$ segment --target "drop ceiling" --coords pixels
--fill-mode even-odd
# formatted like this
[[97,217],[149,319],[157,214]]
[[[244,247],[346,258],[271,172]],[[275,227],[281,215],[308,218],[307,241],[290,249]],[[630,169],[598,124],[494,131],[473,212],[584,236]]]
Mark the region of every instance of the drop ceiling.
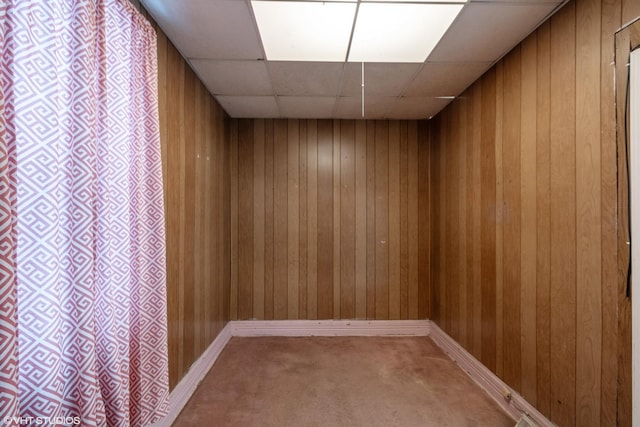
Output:
[[[266,56],[250,0],[140,0],[144,6],[188,62],[230,117],[245,118],[330,118],[355,119],[362,118],[362,63],[339,61],[329,62],[269,60]],[[426,119],[436,114],[559,8],[563,0],[472,0],[465,4],[455,20],[423,63],[364,62],[364,117],[368,119]]]

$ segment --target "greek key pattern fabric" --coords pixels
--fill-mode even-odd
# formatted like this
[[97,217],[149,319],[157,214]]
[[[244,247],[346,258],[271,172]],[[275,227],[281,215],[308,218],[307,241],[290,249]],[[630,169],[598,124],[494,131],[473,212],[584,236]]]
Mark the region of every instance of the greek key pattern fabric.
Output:
[[0,95],[0,195],[0,270],[1,357],[0,386],[0,417],[16,420],[37,417],[46,421],[43,425],[138,426],[151,424],[166,414],[168,402],[165,247],[157,93],[156,38],[151,27],[126,0],[63,0],[54,2],[13,0],[0,7],[0,45],[2,60]]

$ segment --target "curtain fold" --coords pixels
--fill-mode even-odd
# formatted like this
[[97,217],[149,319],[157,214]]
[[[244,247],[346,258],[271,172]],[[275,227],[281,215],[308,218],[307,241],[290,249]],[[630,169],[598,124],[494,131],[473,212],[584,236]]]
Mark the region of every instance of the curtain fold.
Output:
[[0,421],[10,417],[15,426],[26,419],[40,417],[43,425],[123,426],[151,424],[166,414],[168,402],[165,245],[157,97],[156,35],[146,20],[125,0],[4,0],[0,8],[0,267]]

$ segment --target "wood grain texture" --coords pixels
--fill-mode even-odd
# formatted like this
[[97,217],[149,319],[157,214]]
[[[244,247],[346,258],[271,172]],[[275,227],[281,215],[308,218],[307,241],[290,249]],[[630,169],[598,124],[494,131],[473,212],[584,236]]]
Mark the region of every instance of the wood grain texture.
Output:
[[504,380],[519,390],[521,389],[521,251],[521,114],[521,85],[522,81],[521,68],[521,49],[517,46],[504,60],[503,131],[503,141],[502,145],[503,161],[502,165],[503,177],[504,210],[503,215],[503,239],[504,255],[503,274],[504,286],[503,290],[504,348]]
[[[508,54],[430,122],[430,244],[431,318],[558,425],[631,425],[630,382],[629,304],[626,295],[626,225],[621,213],[626,212],[624,160],[616,155],[616,135],[622,135],[623,102],[617,101],[618,132],[614,105],[613,39],[630,4],[624,0],[585,0],[570,2]],[[617,36],[616,81],[627,82],[624,64],[633,32]],[[624,97],[625,87],[615,87],[618,100]],[[624,152],[624,143],[618,141],[617,154]],[[452,195],[467,193],[461,200]],[[454,269],[467,272],[462,278]]]
[[229,320],[229,305],[231,273],[231,194],[230,165],[233,154],[230,146],[232,123],[161,30],[143,10],[156,30],[158,37],[158,89],[160,133],[164,187],[166,237],[167,241],[167,295],[169,370],[169,381],[171,390],[211,343]]
[[318,189],[317,204],[318,216],[317,225],[318,229],[317,236],[317,285],[318,289],[317,304],[317,319],[332,319],[334,314],[333,304],[334,280],[334,257],[333,253],[334,249],[333,206],[334,201],[333,190],[333,123],[327,120],[319,120],[318,125],[318,160],[317,183]]
[[[496,297],[496,228],[497,217],[496,188],[495,134],[496,122],[496,80],[495,70],[492,69],[482,77],[481,83],[482,93],[481,128],[481,209],[481,293],[482,343],[481,360],[484,365],[496,372],[496,330],[497,326]],[[432,251],[438,251],[438,247],[433,247]]]
[[306,121],[301,121],[299,128],[300,140],[298,153],[299,157],[299,178],[298,182],[299,190],[299,265],[298,279],[299,283],[298,307],[299,311],[298,316],[302,319],[307,319],[307,295],[308,289],[307,285],[308,269],[308,246],[307,242],[308,236],[307,228],[308,220],[308,205],[307,201],[308,193],[307,179],[308,170],[307,163],[308,159],[307,154],[307,149],[308,127]]
[[537,408],[547,416],[550,412],[550,299],[550,247],[551,243],[550,220],[550,75],[551,71],[550,62],[550,26],[548,22],[541,26],[537,32],[537,80],[536,103],[536,231],[536,336]]
[[495,270],[496,290],[495,294],[496,302],[496,373],[500,378],[504,378],[504,356],[505,352],[504,337],[504,313],[505,309],[504,298],[504,224],[506,211],[504,201],[504,179],[503,156],[504,108],[504,60],[496,64],[496,97],[495,148],[495,159],[496,179],[495,183],[496,205],[496,215],[495,240],[496,244],[495,259],[496,265]]
[[367,156],[366,121],[356,121],[355,162],[355,247],[355,257],[356,269],[355,274],[356,298],[355,319],[367,319],[367,313],[367,204]]
[[[251,280],[234,282],[229,306],[238,319],[327,319],[338,317],[349,319],[411,319],[426,318],[430,315],[429,288],[429,165],[428,124],[412,121],[270,120],[234,120],[238,128],[231,135],[231,147],[238,147],[238,167],[232,170],[232,200],[238,200],[238,207],[232,210],[238,232],[232,235],[234,248],[243,256],[233,265],[238,278],[251,275]],[[250,238],[243,237],[250,224],[254,231]],[[246,283],[253,289],[237,287]],[[264,271],[264,277],[256,277],[259,271]],[[250,141],[254,146],[245,146],[244,141]],[[240,194],[241,189],[252,194]]]
[[521,248],[520,265],[521,290],[520,295],[521,308],[520,327],[522,338],[520,345],[521,362],[522,394],[529,402],[535,405],[537,398],[537,387],[536,356],[537,352],[536,331],[537,300],[536,295],[537,273],[537,236],[536,232],[537,220],[536,198],[537,192],[536,158],[537,124],[537,107],[536,103],[537,83],[537,35],[533,34],[523,42],[521,53],[521,69],[522,83],[521,87],[520,160],[520,217],[521,234],[520,239]]
[[[275,242],[274,237],[275,230],[274,207],[274,125],[273,120],[267,120],[265,126],[265,182],[264,186],[265,202],[265,257],[264,280],[264,318],[267,320],[274,320],[274,246]],[[233,306],[233,300],[231,300],[231,306]]]
[[355,318],[356,286],[356,257],[355,246],[356,242],[355,167],[355,121],[344,121],[340,129],[340,193],[340,251],[341,260],[340,265],[340,316],[348,319]]
[[576,228],[576,145],[575,130],[576,92],[575,88],[576,74],[576,58],[575,43],[576,37],[575,4],[570,3],[551,18],[551,104],[551,140],[550,164],[551,187],[550,191],[551,229],[552,240],[551,245],[550,283],[551,305],[551,408],[550,419],[561,426],[575,424],[576,408]]
[[318,220],[318,123],[315,119],[307,123],[307,165],[308,169],[307,180],[307,187],[308,191],[307,202],[308,206],[307,213],[307,253],[308,257],[307,280],[307,319],[317,319],[318,313]]
[[375,127],[375,242],[375,286],[376,290],[375,307],[375,318],[389,318],[389,312],[389,123],[385,121],[377,121]]
[[254,245],[254,230],[253,226],[254,208],[254,197],[253,192],[254,174],[253,148],[255,144],[253,124],[245,119],[239,120],[237,146],[238,144],[238,277],[238,318],[244,318],[253,312],[253,291],[254,287],[253,274],[254,269],[243,267],[247,265],[253,266]]
[[390,142],[389,147],[389,318],[393,320],[400,319],[401,303],[400,268],[400,240],[401,236],[400,231],[400,123],[396,120],[389,121],[389,138]]
[[333,121],[333,160],[332,164],[333,176],[333,270],[334,277],[332,282],[333,286],[333,318],[337,319],[341,318],[341,265],[342,261],[341,256],[341,168],[341,128],[342,122],[338,121]]
[[[407,235],[409,255],[409,289],[407,319],[415,319],[420,317],[429,318],[431,314],[431,260],[430,245],[431,217],[429,185],[430,175],[429,159],[428,155],[430,151],[429,142],[429,125],[425,122],[408,122],[407,127],[407,155],[408,191],[407,195],[409,208],[408,217],[408,231]],[[417,241],[414,236],[418,236]],[[414,159],[418,159],[417,163]]]
[[615,89],[616,121],[616,132],[618,187],[618,192],[617,277],[617,346],[617,417],[616,422],[621,426],[632,426],[632,394],[631,309],[631,301],[629,283],[630,255],[629,212],[627,155],[631,141],[627,138],[629,134],[629,72],[630,52],[640,48],[640,20],[628,25],[626,20],[629,16],[629,10],[637,10],[637,6],[623,0],[622,5],[622,20],[624,28],[616,33],[615,44],[615,67],[616,85]]
[[[602,0],[601,33],[600,94],[601,98],[600,119],[601,134],[600,139],[601,177],[602,249],[601,253],[602,277],[602,331],[613,331],[617,329],[617,301],[618,297],[616,276],[617,268],[617,193],[617,163],[615,94],[610,90],[615,74],[615,39],[612,35],[621,25],[621,0]],[[618,373],[617,354],[617,334],[602,333],[602,341],[601,410],[600,425],[614,425],[617,417],[617,377]]]
[[286,222],[288,242],[287,262],[286,269],[288,278],[287,285],[287,319],[297,319],[299,316],[299,275],[300,265],[299,261],[300,245],[300,241],[299,237],[300,233],[299,202],[300,197],[299,178],[299,147],[300,143],[299,120],[290,120],[288,123],[288,136],[287,143],[288,151],[287,166],[287,222]]
[[[276,121],[274,125],[273,135],[274,147],[274,206],[273,210],[274,224],[274,291],[274,319],[286,319],[289,312],[288,302],[289,292],[289,280],[288,261],[289,253],[288,224],[288,135],[288,126],[286,122]],[[251,269],[251,264],[239,266],[239,269]],[[250,119],[245,124],[250,125]]]
[[577,307],[576,334],[576,424],[584,425],[600,419],[601,407],[600,403],[602,352],[602,292],[600,286],[602,279],[601,253],[602,249],[601,236],[601,182],[600,119],[600,50],[601,0],[584,0],[576,4],[576,21],[581,23],[576,30],[576,194],[576,242],[577,246],[576,263],[576,303]]
[[253,133],[254,137],[253,166],[253,280],[253,312],[258,313],[264,319],[265,295],[265,192],[263,191],[265,184],[265,120],[256,120],[254,123],[254,129]]

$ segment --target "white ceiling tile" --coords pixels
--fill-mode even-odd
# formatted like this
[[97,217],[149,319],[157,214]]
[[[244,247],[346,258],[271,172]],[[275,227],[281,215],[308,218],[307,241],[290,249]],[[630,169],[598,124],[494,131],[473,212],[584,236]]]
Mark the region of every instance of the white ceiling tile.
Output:
[[261,45],[247,2],[234,0],[192,0],[186,1],[164,0],[142,0],[143,4],[171,40],[186,58],[245,59],[255,60],[263,57]]
[[297,61],[344,61],[347,53],[351,31],[356,10],[356,3],[284,1],[265,1],[255,0],[251,2],[265,51],[268,60]]
[[498,59],[512,48],[541,23],[545,17],[555,9],[555,3],[472,3],[465,6],[454,23],[428,58],[429,62],[492,62]]
[[[394,102],[394,98],[386,96],[365,96],[365,114],[364,118],[369,119],[382,119],[386,117],[388,106]],[[362,119],[362,101],[361,97],[353,96],[339,98],[335,115],[339,118],[358,119]]]
[[274,62],[270,61],[267,63],[272,81],[273,87],[275,95],[290,96],[307,96],[311,95],[326,96],[336,96],[338,90],[343,67],[343,63],[292,62]]
[[464,6],[460,4],[394,3],[361,3],[359,9],[353,32],[349,56],[349,61],[362,62],[415,62],[420,63],[424,62],[429,54],[449,27]]
[[196,72],[201,78],[211,93],[215,95],[272,95],[273,93],[267,71],[264,61],[228,61],[206,60],[190,60],[191,64]]
[[491,63],[426,63],[412,82],[408,86],[403,94],[408,97],[423,96],[435,97],[438,96],[457,96],[472,83],[485,71],[490,67]]
[[[140,0],[143,5],[182,54],[189,58],[190,63],[231,117],[262,117],[361,118],[360,63],[259,61],[264,55],[249,0]],[[457,95],[483,73],[492,63],[511,49],[529,33],[560,4],[563,0],[470,0],[424,64],[388,63],[365,63],[365,112],[367,118],[421,119],[434,115],[449,103],[451,99],[438,99],[433,96]]]
[[275,118],[279,117],[278,107],[275,98],[271,96],[217,96],[216,98],[224,110],[233,118]]
[[283,96],[278,98],[281,116],[288,118],[331,118],[336,98],[334,97],[325,97],[317,96],[309,97],[287,96]]
[[388,118],[393,119],[427,119],[436,114],[452,101],[449,99],[442,99],[427,97],[402,97],[397,99],[392,105],[390,105],[387,114]]
[[[398,96],[407,85],[420,67],[421,64],[403,64],[381,63],[365,63],[364,69],[365,85],[365,95]],[[356,63],[348,63],[345,67],[345,73],[341,88],[340,96],[355,96],[361,94],[362,71],[362,64]]]

